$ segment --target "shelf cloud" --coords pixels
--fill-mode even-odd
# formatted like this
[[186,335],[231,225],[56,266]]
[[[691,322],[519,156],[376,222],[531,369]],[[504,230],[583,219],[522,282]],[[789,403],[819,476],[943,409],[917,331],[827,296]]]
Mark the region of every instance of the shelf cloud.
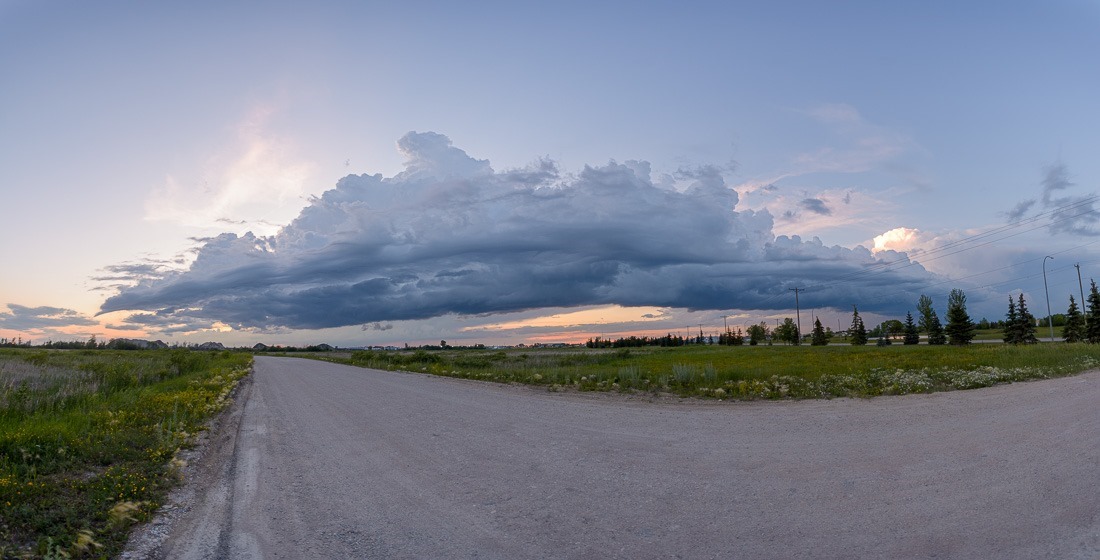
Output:
[[[441,134],[411,132],[397,142],[406,160],[403,172],[387,178],[379,174],[348,175],[305,207],[298,217],[271,236],[225,234],[203,241],[189,269],[150,276],[146,269],[102,304],[100,312],[133,311],[133,321],[145,324],[220,324],[247,329],[306,329],[361,325],[378,328],[390,321],[430,318],[448,314],[479,315],[543,308],[606,304],[704,309],[781,309],[790,307],[788,287],[809,288],[802,297],[803,306],[844,306],[870,299],[883,311],[906,308],[935,277],[902,253],[825,245],[819,240],[773,235],[773,217],[768,211],[738,210],[738,195],[716,171],[691,174],[677,187],[651,180],[649,164],[641,161],[611,162],[565,175],[552,160],[541,160],[525,168],[496,172],[487,160],[473,158]],[[819,214],[828,213],[823,201],[806,199],[802,207]]]

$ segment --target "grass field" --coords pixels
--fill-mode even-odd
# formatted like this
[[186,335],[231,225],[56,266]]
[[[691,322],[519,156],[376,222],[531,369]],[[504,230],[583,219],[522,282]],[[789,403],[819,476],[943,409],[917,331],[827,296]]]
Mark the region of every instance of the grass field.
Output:
[[748,347],[691,346],[675,348],[637,348],[613,350],[568,349],[564,350],[457,351],[376,352],[362,351],[342,355],[318,354],[312,357],[358,366],[429,373],[454,377],[542,385],[551,390],[658,392],[713,398],[757,399],[863,397],[985,387],[993,384],[1068,375],[1100,366],[1100,345],[1054,343],[1031,345],[976,344],[962,347],[942,346],[764,346]]
[[130,526],[155,511],[178,478],[176,454],[207,419],[227,403],[229,392],[249,370],[250,355],[176,350],[128,352],[99,350],[56,351],[13,349],[0,352],[0,558],[110,558],[120,554]]

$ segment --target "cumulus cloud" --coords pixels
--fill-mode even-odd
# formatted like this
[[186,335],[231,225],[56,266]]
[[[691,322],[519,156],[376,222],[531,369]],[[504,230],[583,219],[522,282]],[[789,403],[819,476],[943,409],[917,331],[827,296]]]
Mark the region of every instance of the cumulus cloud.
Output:
[[[682,190],[652,180],[647,162],[608,163],[563,176],[553,161],[543,160],[523,169],[495,172],[488,161],[471,157],[444,136],[430,132],[406,134],[397,145],[406,158],[405,170],[388,179],[379,174],[349,175],[311,202],[293,221],[271,236],[224,234],[206,240],[188,269],[141,277],[105,301],[100,312],[133,311],[132,322],[164,326],[224,324],[238,329],[321,328],[429,318],[449,314],[491,314],[542,308],[611,305],[699,309],[768,309],[786,306],[787,287],[816,284],[803,303],[808,306],[847,305],[870,293],[898,295],[881,301],[912,301],[932,276],[918,265],[863,277],[859,272],[876,264],[876,256],[862,246],[852,249],[773,234],[773,216],[767,211],[738,210],[738,195],[714,168],[702,168],[689,175]],[[889,261],[907,261],[905,255],[890,254]]]

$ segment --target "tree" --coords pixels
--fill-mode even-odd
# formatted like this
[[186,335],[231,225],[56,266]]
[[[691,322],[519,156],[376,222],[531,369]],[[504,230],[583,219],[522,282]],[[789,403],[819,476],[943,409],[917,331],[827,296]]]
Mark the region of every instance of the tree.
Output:
[[851,345],[865,345],[868,340],[868,335],[863,321],[858,312],[857,306],[853,306],[853,317],[851,325],[849,329],[849,341]]
[[819,318],[815,318],[814,327],[812,332],[811,345],[816,346],[823,346],[828,344],[828,338]]
[[1017,344],[1020,339],[1018,328],[1019,318],[1015,303],[1011,295],[1008,296],[1009,308],[1006,317],[1005,326],[1002,339],[1006,343]]
[[965,304],[966,298],[964,293],[958,289],[953,289],[949,296],[947,314],[947,325],[945,329],[950,345],[962,345],[969,344],[974,337],[975,326],[968,315]]
[[928,331],[928,345],[942,345],[946,344],[947,340],[943,327],[937,314],[932,310],[931,318]]
[[793,319],[788,317],[784,319],[783,323],[776,328],[774,335],[776,339],[787,342],[790,344],[797,345],[800,343],[798,329]]
[[1080,342],[1086,338],[1086,329],[1085,318],[1081,313],[1072,295],[1070,295],[1070,302],[1069,307],[1066,313],[1066,322],[1063,331],[1063,338],[1067,343]]
[[749,346],[755,346],[762,342],[766,341],[769,330],[767,325],[764,321],[759,324],[752,325],[747,328],[747,332],[749,337]]
[[905,345],[914,345],[919,344],[919,335],[917,327],[913,320],[911,312],[907,312],[907,317],[903,329],[904,334],[903,343]]
[[917,309],[919,315],[918,320],[918,325],[921,331],[931,334],[931,330],[934,318],[938,320],[932,303],[932,299],[928,296],[923,294],[918,298]]
[[901,321],[894,319],[883,321],[879,327],[881,336],[893,337],[903,332],[905,327]]
[[1018,302],[1016,308],[1017,320],[1017,324],[1014,330],[1017,337],[1016,343],[1027,344],[1037,343],[1036,333],[1035,318],[1028,310],[1022,292],[1018,298]]
[[1100,293],[1094,280],[1090,280],[1091,284],[1090,293],[1088,296],[1088,311],[1086,319],[1086,340],[1090,343],[1100,343]]

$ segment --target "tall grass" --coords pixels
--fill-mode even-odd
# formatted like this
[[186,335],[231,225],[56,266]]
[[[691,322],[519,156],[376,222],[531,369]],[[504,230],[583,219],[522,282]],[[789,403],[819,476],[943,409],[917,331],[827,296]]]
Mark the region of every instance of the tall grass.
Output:
[[231,388],[249,371],[250,357],[243,354],[190,352],[186,350],[125,352],[96,350],[56,351],[14,349],[0,351],[0,552],[1,558],[52,557],[110,557],[119,554],[131,522],[146,519],[159,505],[176,478],[172,464],[176,453],[214,412],[226,405]]
[[464,378],[543,385],[552,390],[663,392],[686,396],[750,399],[860,397],[973,388],[1008,382],[1067,375],[1100,366],[1100,345],[1054,343],[1034,345],[977,344],[961,347],[923,345],[795,347],[724,347],[708,346],[606,350],[568,349],[483,352],[474,351],[360,352],[323,358],[364,367],[420,372]]

